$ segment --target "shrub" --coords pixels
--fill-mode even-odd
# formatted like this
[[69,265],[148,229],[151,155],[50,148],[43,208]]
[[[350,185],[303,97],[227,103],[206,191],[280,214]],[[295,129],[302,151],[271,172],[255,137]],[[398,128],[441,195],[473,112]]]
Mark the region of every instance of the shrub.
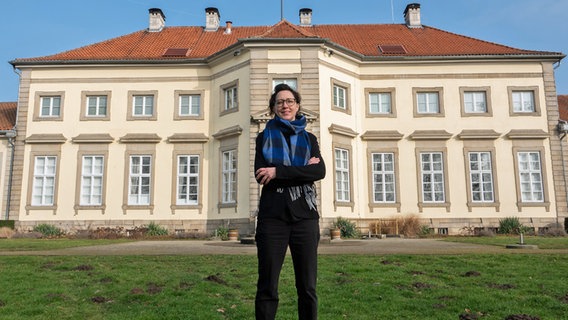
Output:
[[333,227],[339,229],[341,234],[341,238],[355,238],[359,237],[359,233],[357,229],[356,224],[347,219],[340,217],[338,217],[336,221],[333,223]]
[[48,224],[37,224],[33,229],[33,231],[41,233],[44,237],[50,238],[57,237],[64,235],[64,233],[61,229],[56,227],[56,226]]
[[544,236],[553,237],[563,237],[567,235],[567,233],[562,226],[558,223],[553,223],[548,225],[547,226],[545,230],[544,235]]
[[8,227],[0,227],[0,238],[12,238],[15,232],[14,230]]
[[151,236],[164,236],[168,235],[168,230],[165,228],[158,225],[153,222],[151,222],[148,226],[147,230],[146,235]]
[[13,220],[0,220],[0,228],[2,227],[6,227],[11,229],[14,230],[15,228],[15,221]]
[[518,217],[507,217],[499,220],[499,224],[498,233],[503,234],[517,234],[524,233],[528,230],[527,227],[523,226],[521,222],[519,221]]
[[118,227],[114,228],[110,227],[99,227],[95,230],[93,230],[89,232],[89,238],[94,239],[118,239],[123,237],[124,232],[124,228],[122,227]]
[[494,237],[495,235],[495,234],[492,229],[486,228],[480,229],[482,230],[477,231],[476,235],[480,237]]
[[216,237],[220,238],[222,240],[228,240],[229,238],[228,233],[229,235],[229,230],[227,227],[220,225],[222,226],[217,227],[217,228],[215,231],[213,236]]
[[417,215],[409,214],[411,215],[402,216],[397,218],[397,222],[399,227],[399,234],[409,237],[414,237],[421,234],[423,232],[419,217]]

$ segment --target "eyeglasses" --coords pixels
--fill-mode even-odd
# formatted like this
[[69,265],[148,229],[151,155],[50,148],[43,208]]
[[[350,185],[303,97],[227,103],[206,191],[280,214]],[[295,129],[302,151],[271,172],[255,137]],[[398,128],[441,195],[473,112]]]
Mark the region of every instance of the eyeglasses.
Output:
[[284,102],[289,106],[293,106],[296,102],[296,100],[291,98],[287,98],[289,99],[282,99],[276,100],[276,105],[279,106],[283,106]]

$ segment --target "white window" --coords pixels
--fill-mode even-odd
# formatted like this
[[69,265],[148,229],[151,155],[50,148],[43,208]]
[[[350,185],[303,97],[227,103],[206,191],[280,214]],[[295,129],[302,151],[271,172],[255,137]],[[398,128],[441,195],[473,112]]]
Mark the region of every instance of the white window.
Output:
[[154,112],[154,96],[150,95],[133,95],[133,101],[132,116],[152,116]]
[[80,205],[89,205],[93,206],[102,204],[103,179],[104,161],[104,156],[83,156],[82,161],[81,184],[81,188]]
[[445,193],[443,165],[443,155],[439,152],[435,152],[431,153],[420,153],[421,167],[422,189],[423,202],[428,203],[426,202],[432,203],[445,202]]
[[523,112],[530,113],[535,112],[536,108],[535,107],[535,100],[533,91],[512,91],[513,110],[514,112],[525,113]]
[[107,96],[87,96],[86,103],[87,103],[86,108],[86,116],[99,117],[106,117],[107,115]]
[[199,178],[199,156],[195,155],[178,155],[177,192],[177,205],[191,205],[198,204]]
[[376,203],[393,203],[396,199],[394,159],[394,153],[373,153],[372,156],[373,201]]
[[142,155],[140,156],[130,156],[129,184],[128,205],[146,205],[150,204],[151,168],[151,156]]
[[32,205],[37,206],[48,206],[54,204],[56,168],[56,164],[57,158],[54,156],[37,156],[35,158],[33,182],[32,201]]
[[369,113],[374,114],[390,114],[392,111],[391,96],[391,92],[384,92],[380,93],[369,93]]
[[340,202],[350,202],[350,186],[349,163],[349,154],[348,150],[344,149],[336,148],[335,153],[336,193],[336,200]]
[[464,92],[463,95],[465,111],[467,113],[486,113],[487,111],[486,93],[482,91],[480,92],[475,92]]
[[471,195],[472,202],[494,202],[494,192],[492,171],[491,156],[491,152],[469,152],[470,179],[471,187],[470,185]]
[[419,114],[432,113],[440,113],[439,96],[438,92],[418,92],[416,97],[417,99],[417,111]]
[[347,109],[347,105],[346,100],[347,91],[346,88],[337,85],[333,85],[333,105],[336,107],[343,109]]
[[230,150],[222,152],[222,203],[236,203],[237,173],[237,167],[236,150]]
[[279,84],[286,84],[292,88],[292,89],[297,90],[297,79],[274,79],[272,88]]
[[225,99],[224,110],[230,110],[238,108],[238,93],[237,86],[233,86],[225,89],[224,90],[224,95]]
[[520,179],[521,199],[522,202],[544,202],[544,195],[542,174],[540,156],[540,152],[518,152],[518,163]]
[[40,98],[41,100],[41,108],[40,115],[43,117],[59,117],[61,114],[61,97],[59,96],[44,96]]
[[199,116],[200,114],[201,96],[197,94],[180,94],[179,97],[179,116]]

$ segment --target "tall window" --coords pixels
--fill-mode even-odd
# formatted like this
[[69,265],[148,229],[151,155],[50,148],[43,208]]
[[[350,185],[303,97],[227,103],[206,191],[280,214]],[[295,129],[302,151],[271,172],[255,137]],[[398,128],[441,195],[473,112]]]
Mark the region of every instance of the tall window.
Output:
[[333,105],[336,107],[343,109],[347,109],[347,100],[346,102],[347,96],[347,89],[343,87],[334,84],[333,89]]
[[513,111],[521,113],[530,113],[535,112],[536,108],[535,107],[535,102],[534,91],[514,91],[510,94],[512,95]]
[[297,79],[274,79],[272,88],[279,84],[286,84],[292,88],[292,89],[297,90]]
[[442,153],[436,152],[420,154],[421,166],[422,190],[423,202],[445,202],[445,193],[443,165],[443,157]]
[[177,205],[192,205],[198,203],[199,177],[199,156],[195,155],[180,155],[178,158],[178,168],[177,179],[178,183],[177,188]]
[[417,104],[417,111],[419,114],[434,113],[440,113],[439,96],[439,92],[419,92],[416,94]]
[[154,96],[150,95],[133,95],[133,102],[132,114],[133,116],[148,117],[152,116],[154,112]]
[[335,160],[336,196],[336,200],[340,202],[350,202],[350,187],[349,164],[349,151],[345,149],[335,148]]
[[98,95],[96,96],[87,96],[86,103],[86,116],[97,117],[106,117],[107,115],[107,96],[102,96]]
[[471,198],[473,202],[494,202],[494,192],[491,159],[491,152],[469,152],[470,179],[471,187],[470,186],[471,194]]
[[201,96],[197,94],[180,94],[179,97],[179,116],[199,116],[200,114]]
[[394,153],[373,153],[372,156],[373,201],[377,203],[393,203],[396,199],[395,178],[394,157]]
[[54,156],[36,156],[35,158],[33,182],[32,201],[32,205],[37,206],[48,206],[54,204],[56,168],[56,164],[57,158]]
[[151,156],[143,155],[138,156],[130,156],[129,185],[128,205],[146,205],[150,204],[150,194],[151,172]]
[[465,113],[486,113],[487,111],[486,93],[482,91],[480,92],[472,92],[474,91],[468,92],[466,90],[463,94]]
[[104,156],[83,156],[82,161],[81,186],[80,205],[89,205],[93,206],[102,204],[103,180],[104,160]]
[[236,203],[237,174],[237,167],[236,150],[223,151],[222,156],[222,203]]
[[41,99],[40,113],[41,117],[59,117],[61,114],[61,97],[59,96],[42,96]]
[[369,93],[369,114],[390,114],[392,110],[391,97],[391,92],[382,92],[380,93]]
[[224,106],[224,110],[230,110],[238,108],[238,93],[237,86],[232,86],[225,89],[224,90],[224,95],[225,101]]
[[520,179],[521,199],[522,202],[544,202],[544,195],[542,173],[540,157],[540,152],[518,152],[518,163]]

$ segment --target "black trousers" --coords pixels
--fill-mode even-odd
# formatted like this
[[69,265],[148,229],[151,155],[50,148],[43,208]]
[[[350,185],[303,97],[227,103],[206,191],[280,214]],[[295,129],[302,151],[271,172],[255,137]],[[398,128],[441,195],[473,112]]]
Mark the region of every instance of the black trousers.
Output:
[[255,302],[255,312],[257,320],[271,320],[275,319],[279,301],[278,292],[279,277],[288,247],[290,248],[295,274],[295,282],[298,299],[298,320],[317,320],[317,296],[316,292],[317,272],[317,251],[320,235],[318,219],[306,219],[290,222],[277,219],[258,219],[256,234],[256,240],[258,255],[258,275],[257,290]]

